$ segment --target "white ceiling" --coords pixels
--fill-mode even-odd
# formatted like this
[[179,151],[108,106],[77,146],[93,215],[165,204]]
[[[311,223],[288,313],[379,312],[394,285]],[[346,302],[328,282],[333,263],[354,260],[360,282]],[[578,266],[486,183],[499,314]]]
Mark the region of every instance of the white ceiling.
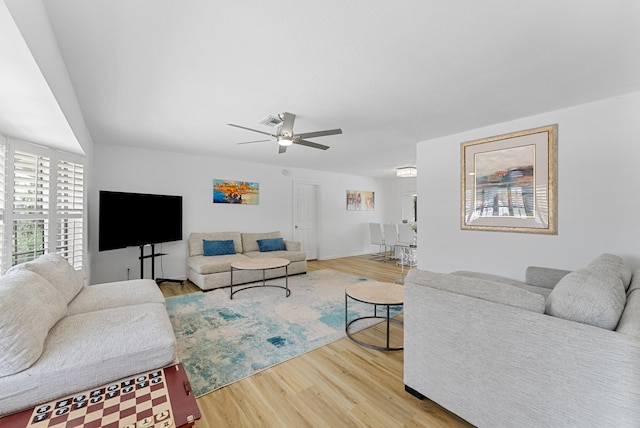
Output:
[[[87,125],[95,143],[119,144],[242,160],[379,177],[392,176],[396,167],[415,164],[415,142],[565,107],[640,90],[640,3],[636,0],[533,0],[516,2],[505,0],[404,0],[322,0],[223,1],[201,0],[45,0],[45,6]],[[225,125],[233,123],[270,132],[275,129],[258,124],[265,116],[286,111],[297,114],[294,130],[298,133],[341,127],[344,134],[310,139],[332,147],[326,152],[296,145],[280,156],[275,142],[240,145],[234,143],[259,139],[261,135]]]
[[81,153],[82,150],[73,132],[30,51],[4,2],[0,0],[0,133],[32,142],[47,145],[70,152]]

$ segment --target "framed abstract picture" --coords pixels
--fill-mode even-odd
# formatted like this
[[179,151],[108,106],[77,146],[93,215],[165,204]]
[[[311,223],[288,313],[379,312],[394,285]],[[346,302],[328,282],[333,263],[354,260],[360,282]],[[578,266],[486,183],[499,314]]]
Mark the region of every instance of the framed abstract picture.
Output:
[[371,191],[351,190],[346,190],[346,209],[349,211],[373,211],[375,208],[375,192]]
[[259,183],[255,182],[217,179],[213,179],[213,203],[230,204],[255,205],[259,205]]
[[474,230],[551,234],[557,234],[557,140],[558,124],[461,143],[461,229]]

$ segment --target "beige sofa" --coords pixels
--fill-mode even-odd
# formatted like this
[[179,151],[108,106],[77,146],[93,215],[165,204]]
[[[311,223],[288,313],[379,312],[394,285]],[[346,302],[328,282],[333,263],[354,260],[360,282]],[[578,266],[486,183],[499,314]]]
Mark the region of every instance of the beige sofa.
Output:
[[633,272],[617,255],[603,254],[583,268],[570,272],[538,267],[528,267],[525,282],[482,273],[458,272],[449,275],[412,269],[405,279],[404,329],[405,339],[404,362],[404,380],[407,391],[419,397],[425,396],[479,427],[595,427],[640,427],[640,269]]
[[[301,242],[283,240],[285,249],[273,251],[260,251],[259,240],[282,238],[281,233],[277,231],[265,233],[245,233],[230,231],[227,232],[191,233],[187,241],[188,245],[188,279],[204,291],[210,290],[231,285],[231,264],[236,261],[252,258],[283,258],[289,260],[288,275],[304,273],[307,271],[306,253],[301,250]],[[228,254],[208,256],[204,255],[203,241],[229,241],[233,241],[234,254]],[[258,281],[262,279],[263,271],[240,270],[242,271],[234,271],[234,285]],[[268,270],[265,273],[267,279],[284,276],[285,268]]]
[[164,297],[153,280],[144,279],[85,286],[81,273],[74,270],[64,258],[56,254],[46,254],[33,261],[12,267],[0,280],[0,416],[16,412],[71,394],[96,387],[129,376],[164,367],[177,362],[176,339],[166,310]]

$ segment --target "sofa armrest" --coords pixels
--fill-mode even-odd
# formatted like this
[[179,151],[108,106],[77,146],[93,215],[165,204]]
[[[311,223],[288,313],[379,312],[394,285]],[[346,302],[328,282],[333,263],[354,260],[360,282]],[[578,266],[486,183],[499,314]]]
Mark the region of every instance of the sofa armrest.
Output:
[[302,246],[301,242],[288,240],[284,240],[285,248],[286,251],[302,251]]
[[489,280],[450,274],[437,273],[415,269],[410,271],[405,280],[405,283],[411,283],[430,287],[483,300],[506,305],[539,313],[544,313],[545,307],[545,300],[543,296],[512,285]]
[[531,285],[553,289],[558,282],[566,275],[572,271],[558,269],[534,266],[529,266],[526,270],[526,283]]

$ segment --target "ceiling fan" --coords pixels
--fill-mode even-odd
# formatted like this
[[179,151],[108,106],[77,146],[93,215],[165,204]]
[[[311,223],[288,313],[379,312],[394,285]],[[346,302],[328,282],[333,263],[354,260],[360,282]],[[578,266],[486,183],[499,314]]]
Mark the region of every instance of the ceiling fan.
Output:
[[[306,138],[310,138],[334,135],[343,133],[341,129],[336,129],[296,134],[293,133],[293,127],[296,115],[284,111],[284,113],[279,114],[277,118],[271,117],[266,119],[272,119],[261,122],[267,124],[280,124],[276,135],[274,134],[234,124],[227,125],[263,134],[276,139],[279,147],[279,154],[283,154],[290,145],[295,144],[323,150],[327,150],[329,146],[320,144],[306,140]],[[264,140],[260,140],[237,143],[238,144],[248,144],[268,141],[272,141],[270,138]]]

